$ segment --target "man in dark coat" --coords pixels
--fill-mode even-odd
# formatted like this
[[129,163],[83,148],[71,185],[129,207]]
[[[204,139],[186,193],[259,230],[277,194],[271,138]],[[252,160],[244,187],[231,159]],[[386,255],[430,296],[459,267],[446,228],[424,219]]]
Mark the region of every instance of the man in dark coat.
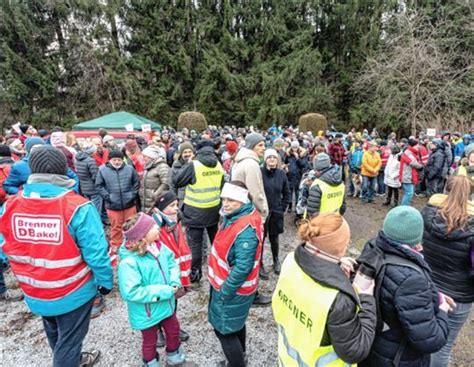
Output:
[[[210,242],[212,243],[217,232],[217,226],[219,219],[220,200],[215,206],[207,207],[203,207],[186,203],[186,192],[182,209],[182,222],[187,228],[188,243],[192,251],[191,283],[199,283],[202,276],[202,260],[204,243],[203,238],[204,229],[206,229]],[[217,158],[214,148],[214,143],[210,140],[203,140],[198,143],[196,156],[195,160],[205,167],[204,169],[210,171],[222,171],[220,182],[218,184],[221,189],[224,182],[223,170]],[[194,161],[191,161],[183,166],[172,178],[172,187],[177,189],[198,183],[198,178]],[[206,175],[199,177],[205,177]]]
[[111,223],[111,236],[110,243],[112,252],[116,253],[123,240],[122,226],[125,221],[136,214],[136,200],[140,185],[138,175],[133,167],[124,163],[124,154],[120,151],[110,151],[109,158],[109,162],[100,168],[96,178],[96,184],[100,194],[104,200],[107,213]]
[[426,167],[426,175],[428,182],[428,195],[433,195],[433,194],[442,192],[444,179],[443,176],[443,169],[445,165],[446,157],[445,153],[443,148],[444,144],[441,140],[434,140],[430,145],[431,150]]
[[293,141],[290,148],[287,153],[287,156],[285,162],[287,166],[287,174],[289,189],[290,194],[288,204],[288,212],[291,212],[292,208],[293,198],[293,192],[295,199],[295,209],[298,202],[299,186],[303,173],[307,170],[309,165],[307,153],[307,149],[300,147],[300,146],[298,141]]
[[[268,234],[271,247],[273,262],[273,269],[276,274],[280,274],[281,267],[279,259],[279,234],[284,233],[284,212],[288,202],[289,197],[288,182],[284,171],[278,168],[278,153],[273,149],[266,149],[264,157],[265,166],[261,168],[265,193],[269,209],[269,214],[266,220],[264,230],[264,240]],[[263,270],[263,266],[261,266],[261,279],[269,278]]]
[[91,201],[98,211],[104,224],[109,224],[102,197],[99,193],[99,191],[95,183],[98,171],[95,159],[92,156],[96,150],[95,144],[87,144],[82,147],[82,151],[78,152],[76,156],[76,169],[80,187],[80,193]]

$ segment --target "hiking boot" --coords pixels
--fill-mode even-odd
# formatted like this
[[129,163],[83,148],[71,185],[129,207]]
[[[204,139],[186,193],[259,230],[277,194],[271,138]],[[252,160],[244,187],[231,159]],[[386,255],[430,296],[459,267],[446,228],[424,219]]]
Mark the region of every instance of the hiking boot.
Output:
[[90,318],[93,319],[97,317],[104,311],[105,307],[105,303],[104,299],[102,295],[98,294],[95,298],[94,300]]
[[277,259],[275,259],[273,265],[273,269],[275,274],[279,275],[281,271],[281,264],[279,260]]
[[385,206],[389,206],[390,205],[390,201],[386,201],[388,200],[384,201],[382,205]]
[[180,341],[183,342],[187,341],[190,337],[188,333],[185,331],[181,329],[180,328],[179,335]]
[[259,293],[255,297],[252,304],[252,307],[257,307],[261,306],[263,307],[271,305],[272,299],[270,296],[265,296]]
[[17,290],[7,289],[4,293],[0,294],[0,301],[9,301],[14,302],[23,300],[23,293],[19,290]]
[[162,348],[165,347],[166,343],[165,336],[161,328],[160,328],[158,332],[157,346],[158,348]]
[[100,351],[96,350],[93,350],[89,352],[82,352],[81,354],[81,358],[80,362],[79,367],[89,367],[94,365],[97,361],[100,356]]
[[170,366],[179,365],[183,363],[184,363],[186,358],[181,345],[176,351],[172,352],[167,352],[167,365],[172,365]]
[[269,280],[269,278],[268,271],[267,273],[263,267],[262,265],[259,270],[259,278],[263,280]]
[[398,205],[398,201],[394,201],[394,203],[390,206],[393,208],[397,207]]

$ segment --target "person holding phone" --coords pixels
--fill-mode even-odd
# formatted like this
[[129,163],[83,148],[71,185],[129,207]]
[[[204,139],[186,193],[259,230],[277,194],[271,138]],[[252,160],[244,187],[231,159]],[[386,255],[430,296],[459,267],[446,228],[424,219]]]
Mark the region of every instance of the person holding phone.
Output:
[[278,331],[278,352],[280,365],[285,366],[307,365],[312,366],[339,366],[358,363],[366,358],[370,351],[376,330],[376,307],[374,295],[374,279],[368,279],[358,282],[363,277],[356,277],[355,284],[351,284],[350,277],[354,270],[354,261],[345,256],[350,238],[350,229],[348,224],[339,213],[326,213],[319,215],[304,223],[299,227],[298,234],[303,243],[287,256],[282,265],[280,277],[273,295],[272,308]]

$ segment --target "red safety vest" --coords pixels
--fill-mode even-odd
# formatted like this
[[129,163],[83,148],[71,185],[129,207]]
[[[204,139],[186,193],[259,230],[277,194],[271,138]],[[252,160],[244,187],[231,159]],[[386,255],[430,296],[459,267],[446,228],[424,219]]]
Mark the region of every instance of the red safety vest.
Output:
[[237,294],[242,295],[249,295],[253,293],[257,290],[259,272],[263,241],[263,228],[261,216],[256,209],[250,214],[242,217],[224,229],[220,228],[215,237],[209,258],[208,277],[210,283],[214,289],[219,290],[231,272],[231,268],[228,262],[228,254],[238,235],[249,226],[255,229],[258,241],[258,246],[255,256],[253,268],[243,285],[237,290]]
[[[183,232],[182,227],[180,222],[176,226],[171,228],[166,226],[161,227],[160,232],[160,241],[164,243],[174,254],[175,258],[179,265],[181,274],[181,282],[183,287],[189,287],[190,285],[191,259],[192,260],[191,252],[186,239]],[[175,234],[177,234],[177,238],[176,240]]]
[[24,197],[22,193],[7,200],[4,213],[0,220],[0,227],[5,238],[3,250],[8,257],[13,271],[23,292],[29,297],[41,300],[55,300],[60,299],[75,291],[92,278],[92,272],[83,259],[80,250],[68,230],[68,226],[77,209],[90,201],[70,191],[60,197],[48,198],[38,198]]

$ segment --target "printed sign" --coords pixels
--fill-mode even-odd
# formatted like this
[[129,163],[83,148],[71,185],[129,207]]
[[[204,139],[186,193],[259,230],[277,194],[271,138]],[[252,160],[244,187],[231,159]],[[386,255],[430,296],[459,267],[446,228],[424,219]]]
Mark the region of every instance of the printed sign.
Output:
[[141,126],[142,132],[151,132],[151,124],[142,124]]
[[428,128],[427,131],[427,136],[431,137],[435,137],[436,135],[436,129],[432,128]]
[[130,124],[127,124],[124,126],[126,131],[131,132],[133,132],[134,128],[133,127],[133,123],[128,123]]
[[24,214],[14,214],[12,218],[12,226],[15,239],[20,242],[27,242],[49,244],[54,245],[58,245],[62,244],[63,238],[63,234],[62,217],[55,215],[35,215],[35,216]]

